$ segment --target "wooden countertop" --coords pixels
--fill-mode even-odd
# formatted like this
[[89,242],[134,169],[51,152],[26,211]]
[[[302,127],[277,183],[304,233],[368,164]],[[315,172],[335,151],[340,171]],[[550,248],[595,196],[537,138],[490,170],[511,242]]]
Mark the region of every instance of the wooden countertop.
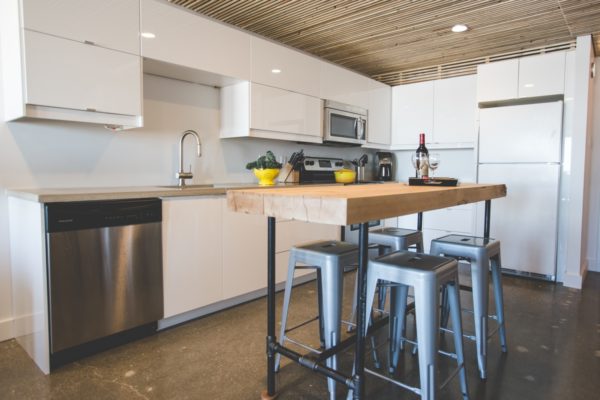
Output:
[[462,183],[455,187],[408,186],[404,183],[337,186],[304,186],[275,188],[267,191],[258,189],[237,189],[227,191],[228,206],[231,210],[244,213],[311,222],[339,225],[345,225],[387,218],[482,201],[506,196],[506,186],[502,184],[478,184]]

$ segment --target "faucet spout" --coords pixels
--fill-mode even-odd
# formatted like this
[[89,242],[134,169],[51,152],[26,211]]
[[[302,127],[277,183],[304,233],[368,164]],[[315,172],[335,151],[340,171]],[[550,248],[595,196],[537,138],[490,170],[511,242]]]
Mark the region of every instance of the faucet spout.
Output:
[[185,186],[185,179],[193,179],[193,174],[190,167],[190,171],[184,171],[183,154],[183,147],[185,138],[189,135],[193,135],[195,137],[197,144],[197,156],[201,157],[202,154],[201,149],[201,143],[199,135],[193,130],[187,130],[183,132],[180,140],[179,157],[179,170],[175,177],[179,180],[179,186]]

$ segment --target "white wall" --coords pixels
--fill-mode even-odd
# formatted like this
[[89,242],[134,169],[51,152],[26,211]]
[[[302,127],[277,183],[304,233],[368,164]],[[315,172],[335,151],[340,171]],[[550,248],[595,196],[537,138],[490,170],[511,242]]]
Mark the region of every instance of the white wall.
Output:
[[328,155],[355,159],[365,151],[358,148],[347,149],[254,139],[219,139],[219,89],[154,76],[146,75],[144,79],[144,128],[115,133],[93,125],[33,120],[25,122],[0,123],[0,341],[12,337],[11,287],[7,200],[5,188],[32,188],[163,185],[176,183],[175,173],[178,168],[178,145],[181,132],[187,129],[197,129],[203,144],[203,156],[199,159],[194,157],[195,145],[186,142],[185,165],[193,164],[194,183],[225,182],[251,182],[255,179],[251,173],[245,170],[245,164],[270,149],[277,155],[288,156],[295,150],[304,149],[305,154],[319,156]]
[[589,219],[588,242],[587,254],[590,271],[600,272],[600,83],[598,77],[600,74],[600,57],[596,57],[595,60],[597,75],[594,81],[594,98],[595,100],[593,108],[592,148],[591,167],[591,182],[589,194]]

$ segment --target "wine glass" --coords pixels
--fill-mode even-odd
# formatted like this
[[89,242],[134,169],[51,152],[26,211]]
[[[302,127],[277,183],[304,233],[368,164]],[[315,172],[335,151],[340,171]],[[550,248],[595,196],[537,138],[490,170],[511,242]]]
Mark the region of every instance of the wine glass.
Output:
[[414,168],[416,172],[415,176],[419,178],[421,177],[419,172],[424,165],[428,163],[428,160],[426,155],[422,154],[412,153],[411,157],[411,161]]
[[432,171],[432,178],[434,175],[435,171],[438,167],[440,162],[440,154],[438,153],[430,153],[429,156],[429,167]]

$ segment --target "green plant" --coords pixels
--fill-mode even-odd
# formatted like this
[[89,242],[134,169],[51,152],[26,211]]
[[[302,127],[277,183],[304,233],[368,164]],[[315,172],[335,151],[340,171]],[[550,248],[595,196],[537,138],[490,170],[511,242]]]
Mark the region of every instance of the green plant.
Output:
[[250,170],[255,169],[270,169],[268,168],[280,169],[283,165],[277,161],[274,154],[270,150],[266,152],[266,155],[261,156],[255,161],[251,162],[246,165],[246,169]]

